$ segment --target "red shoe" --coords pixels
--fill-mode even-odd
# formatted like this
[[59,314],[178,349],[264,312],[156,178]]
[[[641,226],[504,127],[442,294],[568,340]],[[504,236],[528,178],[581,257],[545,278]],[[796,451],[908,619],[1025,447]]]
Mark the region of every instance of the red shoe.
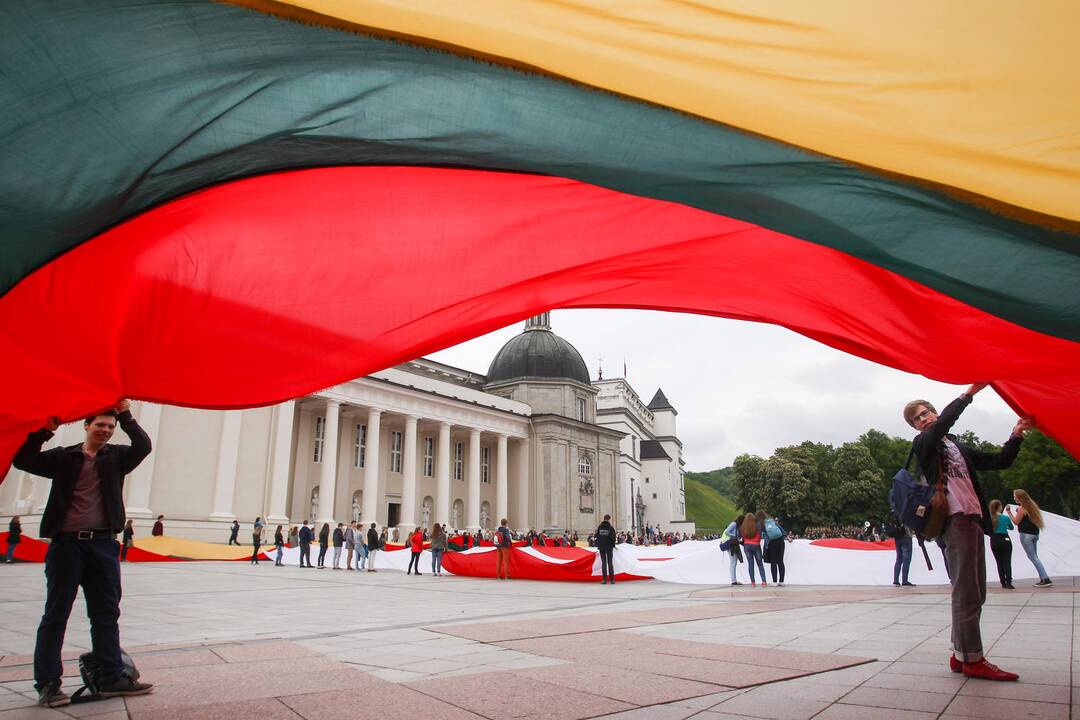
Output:
[[1018,674],[1005,671],[990,663],[985,659],[975,663],[963,663],[963,674],[967,677],[984,679],[996,681],[1015,681],[1019,678]]
[[963,663],[954,656],[956,655],[950,655],[949,660],[949,667],[952,672],[958,674],[963,672]]

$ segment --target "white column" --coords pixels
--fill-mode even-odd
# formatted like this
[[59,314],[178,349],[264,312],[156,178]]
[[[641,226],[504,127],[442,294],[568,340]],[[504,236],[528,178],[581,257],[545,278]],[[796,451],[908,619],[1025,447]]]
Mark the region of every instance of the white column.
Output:
[[480,526],[480,429],[470,429],[469,443],[467,480],[466,517],[466,529],[474,533]]
[[443,421],[440,425],[438,444],[438,456],[436,462],[436,479],[435,522],[445,526],[449,524],[450,514],[450,466],[451,424]]
[[370,408],[368,415],[366,438],[366,445],[361,520],[365,528],[369,527],[371,522],[378,522],[377,515],[379,490],[381,410]]
[[135,416],[140,425],[150,438],[153,450],[128,477],[126,481],[129,487],[126,513],[129,518],[150,518],[155,516],[150,507],[150,503],[155,464],[158,453],[157,449],[162,410],[162,406],[156,403],[140,402]]
[[529,440],[526,436],[518,441],[518,449],[519,459],[518,463],[519,475],[517,480],[518,492],[518,528],[527,529],[532,526],[529,518],[530,464]]
[[416,526],[417,509],[416,474],[417,428],[418,419],[415,415],[406,416],[403,452],[403,479],[402,510],[398,526],[404,533],[410,533]]
[[499,434],[497,440],[496,467],[496,496],[494,526],[498,527],[502,519],[508,519],[507,476],[507,435]]
[[323,517],[317,519],[317,524],[329,523],[333,528],[336,522],[333,516],[335,507],[337,470],[340,403],[334,400],[327,400],[326,404],[323,447],[322,453],[319,492],[319,512]]
[[266,520],[267,524],[288,524],[288,518],[286,514],[290,465],[292,450],[293,426],[295,411],[295,402],[291,400],[277,406],[274,411],[274,431],[270,473],[271,477],[268,514]]
[[209,516],[209,520],[232,521],[235,517],[233,509],[242,416],[242,410],[230,410],[224,412],[217,461],[212,511]]

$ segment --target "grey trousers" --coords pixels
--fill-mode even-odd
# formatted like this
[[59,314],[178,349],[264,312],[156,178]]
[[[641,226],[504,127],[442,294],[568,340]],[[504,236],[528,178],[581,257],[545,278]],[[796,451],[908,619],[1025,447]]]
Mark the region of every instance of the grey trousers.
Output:
[[980,626],[981,610],[986,598],[986,565],[984,535],[980,517],[958,514],[948,518],[945,530],[946,554],[952,578],[952,641],[956,657],[964,662],[978,662],[984,658]]

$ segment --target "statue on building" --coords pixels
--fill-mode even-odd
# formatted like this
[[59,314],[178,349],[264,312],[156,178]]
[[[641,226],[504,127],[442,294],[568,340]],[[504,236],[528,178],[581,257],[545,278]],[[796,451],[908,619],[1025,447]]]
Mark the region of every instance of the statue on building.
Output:
[[319,488],[315,487],[312,491],[310,502],[310,520],[313,524],[318,520],[319,504]]
[[352,503],[351,519],[354,521],[359,523],[361,519],[361,492],[359,491],[353,494]]
[[645,506],[639,487],[635,503],[635,510],[636,526],[641,532],[645,527]]
[[422,527],[427,528],[431,526],[432,502],[430,498],[426,497],[423,502],[421,515],[422,519]]
[[594,512],[594,491],[593,480],[586,478],[579,482],[579,506],[580,512],[590,514]]
[[489,506],[486,502],[482,504],[480,512],[480,523],[481,527],[486,528],[490,528],[490,511]]

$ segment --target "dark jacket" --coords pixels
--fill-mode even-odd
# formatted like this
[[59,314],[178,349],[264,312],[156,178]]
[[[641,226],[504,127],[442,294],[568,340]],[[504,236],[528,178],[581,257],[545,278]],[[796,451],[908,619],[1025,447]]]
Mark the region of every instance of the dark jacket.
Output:
[[[68,512],[76,483],[83,464],[82,444],[41,451],[41,446],[54,435],[51,431],[43,429],[30,433],[16,454],[12,464],[18,469],[53,480],[40,526],[41,537],[52,538],[60,531]],[[126,519],[122,496],[124,477],[135,469],[151,451],[151,441],[129,412],[125,411],[117,417],[119,425],[132,441],[131,446],[107,443],[96,454],[95,467],[100,479],[105,513],[111,529],[119,533],[125,527]]]
[[274,538],[274,545],[277,547],[282,547],[285,543],[282,531],[276,531]]
[[982,512],[982,523],[985,534],[990,535],[993,531],[988,505],[982,488],[977,476],[977,470],[998,470],[1010,467],[1018,454],[1023,438],[1015,435],[1009,439],[998,453],[988,453],[960,443],[949,431],[972,400],[972,396],[964,394],[949,404],[938,416],[938,420],[917,436],[913,442],[913,451],[920,471],[930,485],[938,484],[940,478],[944,456],[943,441],[947,437],[957,446],[963,457]]
[[607,521],[602,521],[598,527],[595,534],[595,544],[597,548],[608,550],[614,548],[615,542],[615,532],[613,526]]
[[21,523],[14,520],[9,522],[9,532],[7,540],[8,544],[17,544],[21,542]]
[[381,548],[380,540],[378,531],[375,529],[369,529],[367,532],[367,543],[369,551],[372,550],[377,550]]
[[333,538],[332,542],[334,547],[341,547],[344,543],[344,534],[341,528],[336,528],[333,532]]
[[304,544],[309,544],[313,541],[314,535],[310,527],[305,525],[300,528],[298,538],[299,543]]

